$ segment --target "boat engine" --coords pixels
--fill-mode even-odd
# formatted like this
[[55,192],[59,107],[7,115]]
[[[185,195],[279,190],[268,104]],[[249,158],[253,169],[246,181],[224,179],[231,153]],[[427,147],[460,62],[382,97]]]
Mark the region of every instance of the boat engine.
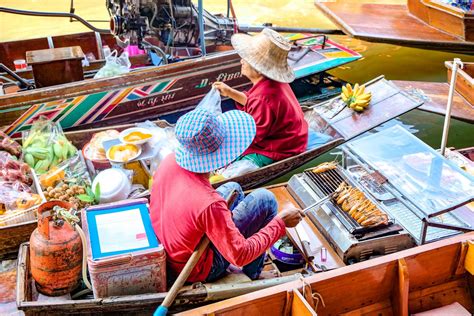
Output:
[[[191,0],[107,0],[107,8],[111,17],[110,26],[111,32],[124,44],[137,44],[143,48],[143,41],[145,37],[152,37],[157,38],[165,47],[191,47],[199,45],[199,39],[200,31],[198,13]],[[232,19],[221,16],[216,16],[212,15],[206,11],[203,11],[203,16],[205,28],[206,42],[211,41],[224,43],[229,41],[234,29],[235,22]]]

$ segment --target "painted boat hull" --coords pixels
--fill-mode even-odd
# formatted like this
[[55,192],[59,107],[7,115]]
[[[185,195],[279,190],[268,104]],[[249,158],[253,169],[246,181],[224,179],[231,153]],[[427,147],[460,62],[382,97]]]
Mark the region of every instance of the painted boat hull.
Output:
[[[204,57],[158,67],[153,67],[110,78],[89,80],[0,96],[0,127],[9,135],[18,136],[22,131],[27,130],[38,117],[43,115],[61,124],[64,129],[80,129],[132,122],[148,119],[156,119],[165,115],[184,112],[193,108],[210,89],[213,82],[222,81],[237,89],[244,89],[251,84],[240,72],[240,58],[234,51],[216,52]],[[360,55],[328,39],[324,48],[317,44],[305,55],[300,51],[291,52],[289,62],[295,72],[297,78],[301,78],[330,69],[349,62],[359,59]]]

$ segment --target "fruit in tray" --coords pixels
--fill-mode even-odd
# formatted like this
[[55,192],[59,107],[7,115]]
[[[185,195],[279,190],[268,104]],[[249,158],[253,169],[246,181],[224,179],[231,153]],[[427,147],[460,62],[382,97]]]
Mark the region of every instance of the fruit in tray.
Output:
[[24,159],[27,164],[33,168],[40,174],[44,173],[49,170],[50,167],[55,166],[76,154],[77,150],[66,137],[62,134],[55,135],[54,139],[50,139],[50,135],[46,133],[36,132],[31,132],[23,143],[23,147]]
[[127,162],[135,158],[139,155],[140,149],[136,145],[130,144],[119,144],[121,145],[116,145],[111,147],[108,152],[108,158],[114,161],[121,162]]
[[147,133],[143,133],[139,131],[134,131],[130,133],[123,137],[125,141],[130,142],[134,142],[139,141],[153,137],[152,136],[152,134]]
[[50,169],[47,173],[43,174],[39,177],[39,181],[41,185],[42,188],[45,189],[49,187],[54,187],[58,182],[62,181],[65,177],[65,173],[63,169],[58,168],[54,166],[50,168]]
[[81,195],[86,193],[86,189],[85,186],[74,184],[75,185],[63,183],[58,185],[57,187],[51,187],[53,186],[48,187],[44,193],[45,196],[48,201],[53,200],[59,200],[68,202],[74,205],[76,208],[81,209],[85,207],[91,205],[81,200],[76,196]]
[[365,194],[356,188],[343,181],[332,195],[337,204],[355,220],[362,226],[366,227],[369,226],[376,226],[384,224],[388,224],[388,218],[387,214],[380,210],[376,205],[366,198]]
[[43,201],[40,195],[36,194],[28,194],[17,199],[14,208],[17,210],[26,210],[36,205],[40,205]]
[[369,106],[371,99],[371,92],[365,92],[365,85],[360,85],[356,83],[353,88],[348,82],[346,85],[342,87],[341,99],[352,109],[357,112],[361,112],[365,110]]

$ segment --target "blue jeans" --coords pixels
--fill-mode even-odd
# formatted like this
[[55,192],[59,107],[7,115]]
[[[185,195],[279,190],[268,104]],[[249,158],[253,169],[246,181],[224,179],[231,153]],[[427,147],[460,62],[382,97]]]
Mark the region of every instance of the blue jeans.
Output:
[[[245,196],[239,184],[234,182],[228,182],[217,188],[217,192],[226,199],[231,191],[236,189],[238,196],[229,208],[232,212],[232,217],[236,226],[245,238],[250,237],[268,224],[277,214],[278,205],[275,196],[269,191],[265,189],[257,189],[245,197]],[[212,268],[206,280],[207,282],[211,282],[217,280],[225,274],[226,270],[230,264],[211,243],[211,248],[214,253]],[[257,279],[262,271],[265,257],[265,252],[252,262],[243,267],[243,271],[247,276],[253,280]]]

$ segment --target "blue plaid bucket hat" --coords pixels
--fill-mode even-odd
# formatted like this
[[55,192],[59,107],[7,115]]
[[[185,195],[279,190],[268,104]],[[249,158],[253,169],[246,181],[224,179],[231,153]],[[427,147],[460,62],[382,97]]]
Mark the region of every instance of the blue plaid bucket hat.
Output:
[[219,115],[204,109],[198,108],[182,116],[178,121],[176,125],[176,137],[180,145],[176,151],[176,162],[183,168],[190,171],[198,173],[204,173],[216,170],[227,165],[240,156],[251,145],[256,133],[256,127],[255,122],[252,116],[240,110],[232,110]]

